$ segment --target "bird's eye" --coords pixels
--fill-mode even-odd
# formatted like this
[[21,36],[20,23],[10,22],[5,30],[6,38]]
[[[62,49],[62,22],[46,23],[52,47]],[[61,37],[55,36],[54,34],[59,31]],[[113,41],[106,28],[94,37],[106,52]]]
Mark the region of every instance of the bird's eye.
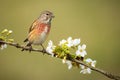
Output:
[[48,15],[50,14],[45,14]]

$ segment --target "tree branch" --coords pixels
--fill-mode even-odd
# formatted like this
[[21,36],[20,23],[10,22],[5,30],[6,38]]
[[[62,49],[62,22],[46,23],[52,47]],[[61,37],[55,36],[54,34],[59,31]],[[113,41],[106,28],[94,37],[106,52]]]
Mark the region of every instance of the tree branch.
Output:
[[[90,66],[84,63],[83,61],[75,59],[70,58],[69,60],[80,64],[85,66],[88,67],[94,71],[98,72],[111,79],[116,80],[120,80],[120,76],[116,76],[116,75],[110,73],[98,68]],[[40,52],[45,54],[50,55],[47,51],[40,50],[38,49],[33,49],[32,47],[32,49],[28,47],[21,45],[17,43],[6,42],[4,41],[0,41],[0,44],[5,44],[16,47],[17,48],[19,48],[30,51]]]

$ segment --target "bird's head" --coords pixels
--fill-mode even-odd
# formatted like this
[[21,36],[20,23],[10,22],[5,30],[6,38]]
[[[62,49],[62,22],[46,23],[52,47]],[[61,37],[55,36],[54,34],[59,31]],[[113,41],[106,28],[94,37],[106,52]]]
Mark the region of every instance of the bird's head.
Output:
[[44,23],[51,23],[52,18],[54,18],[55,17],[52,12],[48,11],[43,11],[40,15],[39,20]]

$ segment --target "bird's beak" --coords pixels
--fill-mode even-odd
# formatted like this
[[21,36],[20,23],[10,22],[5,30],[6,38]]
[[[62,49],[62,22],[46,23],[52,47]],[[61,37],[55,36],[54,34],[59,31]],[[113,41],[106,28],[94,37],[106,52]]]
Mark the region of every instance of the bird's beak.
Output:
[[56,16],[52,15],[52,19],[53,18]]

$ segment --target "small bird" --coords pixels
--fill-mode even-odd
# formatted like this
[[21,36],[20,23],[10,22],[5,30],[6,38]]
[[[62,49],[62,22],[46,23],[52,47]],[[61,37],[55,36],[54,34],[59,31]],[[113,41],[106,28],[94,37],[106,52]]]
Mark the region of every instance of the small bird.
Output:
[[[51,25],[51,21],[53,17],[54,19],[54,16],[52,12],[48,11],[45,11],[41,12],[40,16],[33,22],[29,29],[29,32],[28,37],[23,41],[28,43],[27,44],[26,46],[30,47],[32,50],[32,45],[41,45],[43,49],[44,52],[45,50],[42,44],[43,44],[43,43],[46,39],[50,31]],[[24,51],[24,49],[21,50]]]

